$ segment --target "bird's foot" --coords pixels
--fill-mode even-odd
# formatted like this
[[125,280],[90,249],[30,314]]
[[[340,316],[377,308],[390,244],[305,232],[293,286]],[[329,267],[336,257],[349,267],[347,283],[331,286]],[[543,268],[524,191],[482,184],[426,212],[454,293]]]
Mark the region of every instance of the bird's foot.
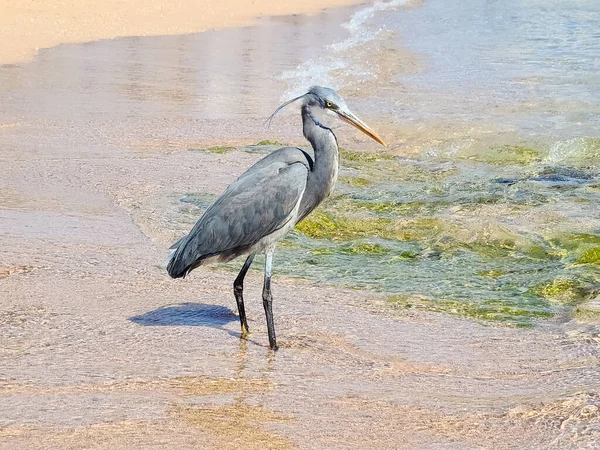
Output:
[[243,324],[241,327],[241,337],[242,339],[246,339],[249,335],[250,334],[249,329],[247,325]]

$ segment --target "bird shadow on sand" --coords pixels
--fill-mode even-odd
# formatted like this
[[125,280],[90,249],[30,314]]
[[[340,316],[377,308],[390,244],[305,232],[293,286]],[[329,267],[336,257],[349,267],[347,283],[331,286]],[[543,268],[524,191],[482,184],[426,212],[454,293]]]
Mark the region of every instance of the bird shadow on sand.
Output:
[[241,337],[242,334],[222,327],[232,322],[239,322],[239,316],[229,308],[223,306],[208,304],[187,302],[174,305],[164,306],[137,316],[129,317],[130,321],[142,326],[195,326],[217,328],[222,330],[235,337]]
[[229,308],[223,306],[197,303],[181,303],[181,304],[165,306],[131,318],[129,320],[137,324],[144,326],[202,326],[219,328],[231,322],[238,321],[238,316]]

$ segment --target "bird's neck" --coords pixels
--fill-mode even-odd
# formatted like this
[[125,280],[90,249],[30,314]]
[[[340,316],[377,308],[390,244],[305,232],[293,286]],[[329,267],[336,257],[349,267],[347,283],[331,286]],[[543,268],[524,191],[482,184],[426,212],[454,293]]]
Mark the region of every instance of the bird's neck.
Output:
[[338,155],[338,147],[337,140],[331,129],[321,123],[308,105],[304,105],[302,109],[303,129],[303,133],[306,139],[310,142],[315,154],[315,166],[322,166],[327,167],[334,163],[337,171]]
[[304,217],[326,198],[329,196],[336,182],[338,173],[338,147],[337,140],[331,129],[322,124],[314,117],[309,106],[306,105],[302,107],[303,130],[304,136],[312,145],[314,152],[314,163],[310,173],[303,201],[301,205],[300,218]]

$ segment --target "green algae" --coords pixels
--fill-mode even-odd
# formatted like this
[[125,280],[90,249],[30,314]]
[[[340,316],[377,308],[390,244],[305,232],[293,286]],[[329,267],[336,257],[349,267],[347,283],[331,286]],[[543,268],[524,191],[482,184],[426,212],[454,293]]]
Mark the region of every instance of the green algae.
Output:
[[589,264],[600,265],[600,247],[595,247],[587,250],[581,255],[577,262],[580,264]]
[[469,251],[491,261],[504,258],[518,259],[523,258],[545,262],[559,260],[561,256],[561,252],[549,246],[546,242],[538,238],[517,233],[506,227],[498,224],[488,224],[468,225],[455,223],[450,226],[446,226],[441,239],[436,240],[435,245],[439,250],[447,252]]
[[370,163],[382,161],[387,161],[395,159],[395,156],[383,153],[377,152],[364,152],[347,150],[343,148],[339,148],[339,152],[342,162],[346,162]]
[[542,160],[542,151],[523,145],[503,145],[501,146],[494,146],[484,149],[475,149],[463,152],[462,157],[472,160],[492,164],[505,164],[528,165]]
[[560,258],[556,250],[547,248],[518,235],[503,227],[489,228],[476,232],[466,229],[455,223],[436,217],[419,215],[429,213],[433,210],[449,207],[448,202],[434,202],[430,204],[421,201],[407,202],[375,202],[353,199],[343,195],[332,200],[297,226],[298,231],[314,239],[350,240],[369,236],[398,241],[422,241],[428,244],[434,252],[452,254],[461,251],[469,251],[490,259],[519,255],[538,260],[551,260]]
[[498,226],[493,228],[475,229],[463,229],[461,235],[449,240],[446,244],[447,247],[457,246],[477,254],[487,259],[493,259],[507,257],[512,255],[516,252],[520,245],[524,245],[522,238],[504,227]]
[[255,144],[257,146],[265,146],[274,145],[272,146],[279,145],[284,145],[280,143],[280,142],[272,140],[262,140]]
[[409,251],[403,251],[396,255],[395,255],[391,258],[384,261],[383,262],[388,264],[392,264],[399,261],[408,261],[417,259],[420,255],[420,254],[415,252]]
[[596,322],[600,321],[600,310],[596,309],[587,308],[585,307],[579,306],[574,309],[572,313],[572,317],[578,320],[589,322]]
[[232,151],[236,149],[236,147],[228,146],[213,146],[215,147],[211,147],[204,149],[203,150],[203,151],[214,154],[224,154]]
[[556,236],[548,241],[554,247],[554,251],[567,260],[577,264],[584,264],[600,266],[600,236],[594,234],[582,233],[572,233],[564,235]]
[[335,255],[340,254],[347,255],[376,256],[388,254],[392,251],[384,246],[376,243],[354,241],[346,243],[336,247],[319,247],[311,250],[310,255]]
[[574,250],[582,246],[587,245],[600,245],[600,236],[592,234],[584,233],[571,233],[552,238],[550,241],[553,245],[568,250]]
[[519,252],[527,257],[539,260],[545,260],[556,259],[560,257],[560,253],[555,251],[550,250],[541,245],[532,243],[529,243],[517,249]]
[[335,254],[335,251],[333,249],[329,248],[318,248],[317,249],[313,249],[310,253],[314,255],[331,255]]
[[295,229],[307,236],[314,239],[332,239],[346,237],[346,233],[342,231],[343,224],[338,221],[333,217],[321,211],[315,211],[308,217],[296,225]]
[[337,179],[341,182],[349,185],[355,187],[365,187],[373,183],[367,179],[362,177],[341,176]]
[[429,194],[433,196],[443,196],[447,193],[444,190],[439,187],[431,187],[428,191]]
[[502,323],[507,325],[522,326],[531,326],[531,319],[540,319],[552,317],[554,313],[539,309],[519,307],[492,300],[484,301],[476,303],[469,303],[452,300],[438,299],[434,300],[424,297],[420,297],[401,295],[387,297],[387,301],[394,307],[408,310],[413,309],[435,312],[448,313],[456,316],[490,322]]
[[478,275],[483,277],[496,279],[506,274],[507,272],[503,270],[499,269],[494,269],[490,270],[486,270],[474,272]]
[[371,243],[354,243],[347,245],[343,246],[340,250],[341,253],[355,255],[381,255],[390,253],[391,250],[379,244]]
[[293,249],[297,249],[302,248],[300,244],[288,238],[286,238],[280,241],[279,241],[277,245],[283,247]]
[[[379,202],[355,201],[354,204],[356,209],[363,208],[370,211],[379,212],[392,212],[396,213],[403,210],[411,209],[409,205],[398,202]],[[422,208],[423,204],[422,202],[411,202],[417,207],[412,209],[418,209]]]
[[590,294],[590,290],[580,283],[580,282],[568,279],[556,279],[550,282],[540,284],[534,287],[531,292],[536,295],[543,297],[551,301],[570,304],[581,302],[587,299]]
[[297,225],[296,230],[311,238],[316,239],[349,240],[364,237],[379,237],[385,239],[405,241],[430,237],[440,233],[444,228],[442,221],[436,218],[420,218],[408,220],[394,220],[389,218],[373,217],[365,217],[361,218],[335,215],[328,211],[318,210]]
[[325,205],[327,210],[335,214],[344,214],[366,212],[374,213],[378,216],[392,217],[401,216],[419,216],[432,214],[450,206],[450,202],[440,201],[424,201],[420,200],[404,202],[400,201],[382,201],[358,199],[345,195],[341,195],[332,199]]
[[560,141],[555,143],[550,150],[549,156],[550,160],[564,164],[568,164],[574,166],[586,166],[600,162],[600,138],[592,138],[580,137],[564,141]]
[[516,146],[504,145],[504,146],[492,148],[492,151],[496,150],[500,156],[501,154],[504,160],[509,160],[514,163],[519,164],[530,164],[541,160],[540,152],[534,149],[527,147],[518,145]]
[[340,181],[350,184],[356,187],[364,187],[371,184],[378,185],[391,183],[395,185],[403,183],[413,183],[417,182],[428,183],[443,180],[458,173],[458,168],[446,166],[433,168],[407,160],[403,160],[398,156],[380,152],[365,152],[348,150],[340,148],[340,165],[344,168],[350,168],[360,173],[352,177],[361,179],[353,182],[349,177],[340,177]]
[[514,252],[515,248],[514,242],[508,241],[502,241],[500,242],[480,243],[464,244],[463,247],[472,252],[491,260],[508,257]]
[[440,202],[434,203],[426,203],[422,201],[400,202],[380,202],[358,201],[354,201],[352,207],[355,209],[363,209],[379,213],[392,213],[400,215],[409,215],[411,216],[430,212],[441,204],[445,206],[448,204]]

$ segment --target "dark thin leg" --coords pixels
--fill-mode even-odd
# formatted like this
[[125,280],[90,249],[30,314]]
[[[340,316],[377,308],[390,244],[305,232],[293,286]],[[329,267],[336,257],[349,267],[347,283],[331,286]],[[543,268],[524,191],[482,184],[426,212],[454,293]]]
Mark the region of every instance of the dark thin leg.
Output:
[[247,272],[251,265],[254,257],[254,255],[250,255],[246,260],[242,268],[234,282],[233,288],[238,308],[239,316],[241,325],[242,333],[242,337],[245,337],[249,332],[249,328],[248,328],[243,299],[243,282]]
[[269,250],[266,252],[265,273],[263,291],[263,304],[265,311],[268,330],[269,341],[271,349],[276,350],[278,349],[276,342],[275,330],[274,325],[272,309],[272,302],[273,300],[271,292],[271,269],[273,250]]

